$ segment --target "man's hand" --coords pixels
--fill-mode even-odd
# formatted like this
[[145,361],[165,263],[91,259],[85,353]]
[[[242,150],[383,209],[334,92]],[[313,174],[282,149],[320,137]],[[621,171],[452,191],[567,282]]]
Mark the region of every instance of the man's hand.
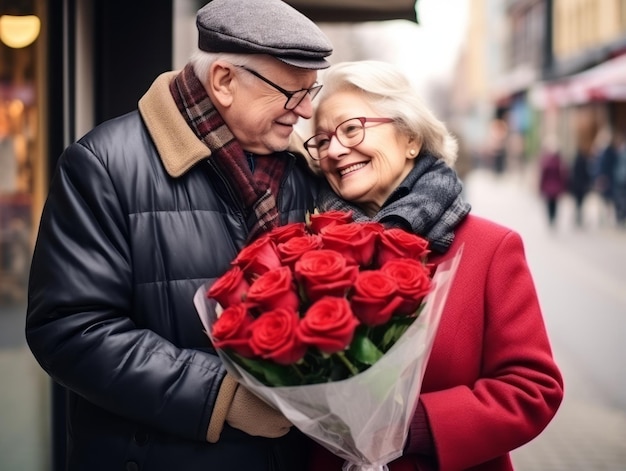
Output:
[[292,425],[281,413],[273,408],[253,394],[244,387],[239,385],[236,391],[230,408],[226,417],[226,422],[232,427],[241,430],[250,435],[271,438],[278,438],[288,433]]
[[210,421],[206,438],[208,442],[213,443],[218,441],[225,423],[250,435],[271,438],[278,438],[288,433],[292,425],[282,414],[267,404],[238,383],[232,376],[227,373],[222,382]]

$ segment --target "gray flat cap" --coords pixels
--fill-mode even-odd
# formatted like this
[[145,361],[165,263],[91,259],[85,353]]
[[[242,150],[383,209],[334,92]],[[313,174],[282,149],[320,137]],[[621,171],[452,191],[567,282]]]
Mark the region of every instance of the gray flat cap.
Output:
[[222,52],[252,54],[268,54],[290,65],[307,69],[326,69],[330,64],[325,58],[332,53],[332,44],[316,24],[292,7],[280,0],[212,0],[197,12],[196,22],[199,34],[198,39],[198,49],[209,52]]

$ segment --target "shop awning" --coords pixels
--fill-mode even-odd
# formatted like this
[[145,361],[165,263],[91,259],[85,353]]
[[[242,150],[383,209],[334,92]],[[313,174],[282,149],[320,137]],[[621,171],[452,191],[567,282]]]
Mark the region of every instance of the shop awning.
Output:
[[292,6],[316,22],[353,22],[403,19],[417,22],[416,0],[297,0],[286,0]]
[[562,107],[600,101],[626,101],[626,54],[608,60],[596,66],[579,73],[555,81],[539,83],[534,86],[530,93],[532,103],[539,108],[554,107]]

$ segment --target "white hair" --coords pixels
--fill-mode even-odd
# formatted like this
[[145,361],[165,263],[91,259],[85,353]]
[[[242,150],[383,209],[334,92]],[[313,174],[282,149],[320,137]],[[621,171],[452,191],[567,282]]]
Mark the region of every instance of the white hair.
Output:
[[235,65],[244,66],[252,66],[268,60],[270,56],[260,55],[243,54],[216,52],[206,52],[201,50],[197,50],[192,55],[189,61],[193,66],[195,74],[202,83],[205,83],[208,79],[209,70],[211,65],[218,60],[223,60]]
[[[446,127],[423,102],[421,98],[406,76],[396,67],[390,63],[370,60],[337,63],[325,71],[323,77],[323,87],[319,95],[317,109],[328,98],[337,92],[348,90],[360,92],[371,107],[383,116],[393,118],[398,129],[421,143],[423,149],[452,166],[457,159],[458,143]],[[319,118],[316,111],[315,120]]]

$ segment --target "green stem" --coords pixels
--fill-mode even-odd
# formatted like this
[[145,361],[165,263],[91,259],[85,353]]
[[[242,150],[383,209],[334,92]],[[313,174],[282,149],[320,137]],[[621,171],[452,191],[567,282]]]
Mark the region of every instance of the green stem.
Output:
[[365,326],[364,333],[365,337],[369,338],[371,340],[372,336],[371,338],[372,331],[372,327],[368,326]]
[[342,362],[347,368],[351,373],[354,376],[358,374],[359,373],[358,369],[354,366],[346,356],[345,353],[340,351],[336,353],[336,354]]
[[300,370],[296,365],[297,364],[292,364],[291,366],[294,370],[300,379],[304,379],[304,376]]

